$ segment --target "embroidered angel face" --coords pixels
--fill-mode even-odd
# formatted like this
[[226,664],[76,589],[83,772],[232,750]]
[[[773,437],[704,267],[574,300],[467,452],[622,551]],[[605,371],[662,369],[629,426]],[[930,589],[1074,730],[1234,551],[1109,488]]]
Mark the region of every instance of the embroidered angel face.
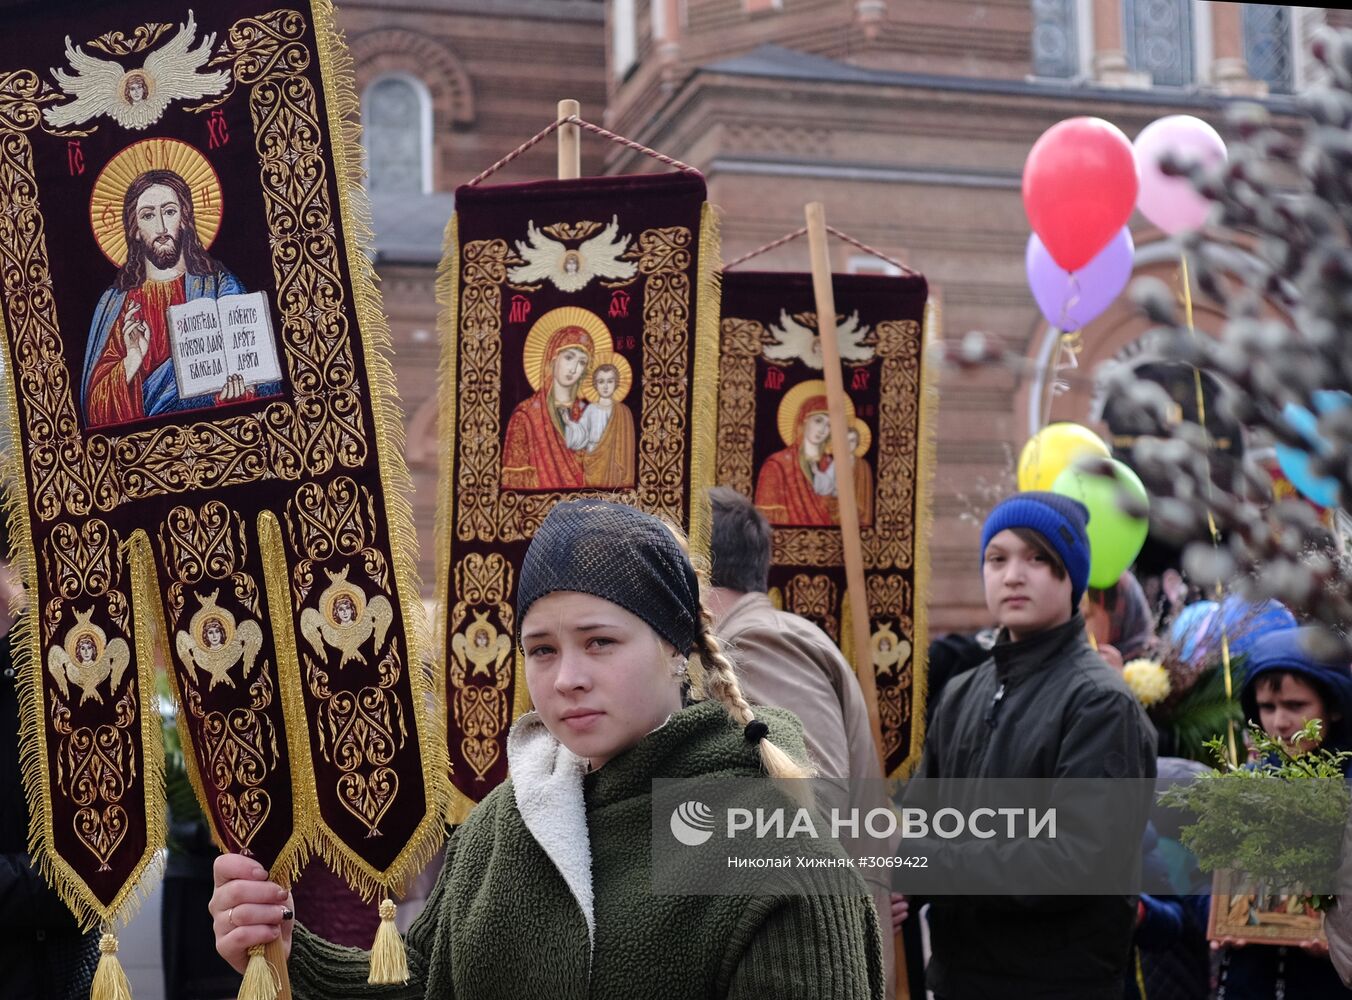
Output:
[[86,666],[93,663],[97,657],[97,646],[93,638],[85,633],[78,638],[75,648],[76,658],[81,666]]
[[226,631],[222,622],[216,618],[211,618],[203,625],[203,637],[208,648],[214,650],[224,645],[226,637]]
[[597,768],[637,743],[680,708],[679,685],[670,667],[674,652],[651,627],[630,612],[601,598],[576,592],[554,592],[534,602],[522,623],[522,635],[528,691],[548,730],[567,748]]
[[333,619],[337,625],[344,626],[351,624],[356,619],[356,608],[351,598],[345,595],[340,595],[333,603]]
[[150,92],[144,74],[134,72],[127,75],[123,85],[123,97],[128,105],[134,105],[145,100]]

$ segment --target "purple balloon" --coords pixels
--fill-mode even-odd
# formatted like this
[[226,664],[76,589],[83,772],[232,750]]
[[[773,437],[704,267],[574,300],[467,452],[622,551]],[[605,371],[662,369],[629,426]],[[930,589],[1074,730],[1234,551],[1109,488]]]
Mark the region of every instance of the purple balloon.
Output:
[[1058,266],[1035,232],[1030,235],[1026,251],[1026,269],[1030,288],[1038,305],[1050,325],[1065,332],[1078,330],[1102,314],[1124,290],[1131,275],[1134,261],[1134,244],[1129,228],[1124,227],[1091,261],[1073,274]]

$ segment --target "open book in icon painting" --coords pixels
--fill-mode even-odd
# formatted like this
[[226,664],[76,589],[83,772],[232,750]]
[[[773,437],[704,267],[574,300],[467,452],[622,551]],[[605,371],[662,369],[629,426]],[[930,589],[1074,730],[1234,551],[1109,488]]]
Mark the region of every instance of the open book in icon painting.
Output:
[[168,309],[175,376],[180,396],[189,397],[221,393],[229,376],[240,374],[246,387],[281,380],[281,372],[268,304],[262,292],[198,298]]

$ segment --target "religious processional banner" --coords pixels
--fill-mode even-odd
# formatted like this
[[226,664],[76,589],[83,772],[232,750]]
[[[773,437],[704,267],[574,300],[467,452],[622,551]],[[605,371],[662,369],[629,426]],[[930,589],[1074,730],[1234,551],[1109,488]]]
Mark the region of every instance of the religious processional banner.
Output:
[[861,528],[872,650],[888,776],[903,776],[917,762],[924,735],[928,501],[933,406],[924,355],[928,285],[922,276],[832,276],[852,454],[842,463],[831,451],[826,387],[811,274],[734,272],[723,275],[716,479],[754,499],[773,527],[771,597],[778,606],[813,620],[854,659],[836,486],[837,475],[852,475]]
[[45,1],[7,8],[0,38],[0,318],[13,449],[11,519],[31,603],[18,632],[25,786],[33,809],[33,842],[44,873],[85,921],[120,919],[165,838],[163,754],[155,695],[155,662],[169,665],[188,772],[220,846],[252,855],[284,880],[314,851],[368,895],[419,869],[442,836],[446,761],[427,704],[408,488],[385,322],[368,261],[351,70],[327,0],[216,0],[211,4]]
[[444,355],[441,428],[444,449],[438,523],[438,619],[453,786],[450,819],[455,822],[507,775],[506,740],[510,724],[529,704],[515,643],[515,572],[538,525],[557,501],[593,494],[636,505],[688,530],[694,552],[707,551],[707,488],[713,484],[713,401],[716,388],[718,234],[701,175],[690,171],[666,174],[459,188],[440,278]]

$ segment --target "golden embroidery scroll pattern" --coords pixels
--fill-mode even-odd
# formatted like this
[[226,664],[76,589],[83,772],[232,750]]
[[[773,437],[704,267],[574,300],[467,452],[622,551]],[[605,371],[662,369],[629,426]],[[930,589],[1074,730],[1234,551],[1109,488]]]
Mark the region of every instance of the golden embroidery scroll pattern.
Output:
[[[82,449],[60,337],[45,239],[45,223],[40,209],[31,146],[24,134],[0,131],[0,286],[4,289],[15,362],[15,380],[23,405],[31,495],[38,519],[48,522],[64,511],[76,515],[88,514],[94,501],[82,464]],[[13,88],[26,82],[19,73],[4,76],[11,100],[0,100],[0,124],[33,127],[29,123],[38,112],[36,104],[13,100]]]
[[292,569],[292,584],[295,607],[302,606],[314,585],[316,564],[337,555],[362,558],[364,570],[381,589],[388,592],[390,588],[389,566],[379,549],[368,546],[368,539],[375,537],[377,529],[373,494],[349,477],[337,477],[324,488],[313,482],[302,485],[287,505],[286,523],[292,547],[297,552],[306,554]]
[[[403,708],[393,689],[403,675],[397,638],[381,653],[393,616],[389,571],[382,553],[367,544],[374,533],[374,501],[369,489],[341,476],[322,489],[315,483],[304,484],[286,507],[286,532],[300,557],[291,584],[299,605],[311,597],[320,565],[337,557],[359,558],[367,578],[382,592],[369,597],[363,584],[349,578],[352,562],[338,572],[323,565],[328,584],[316,601],[319,607],[305,607],[299,620],[305,643],[298,645],[308,692],[316,703],[316,727],[321,755],[341,772],[333,785],[340,803],[367,827],[367,836],[380,836],[379,824],[398,796],[399,777],[390,764],[409,739]],[[373,670],[375,683],[334,690],[334,682],[352,670],[365,681]],[[378,659],[370,666],[364,650],[369,642]]]
[[[185,427],[171,426],[109,439],[121,475],[119,484],[127,499],[135,500],[192,490],[247,484],[273,475],[285,479],[297,479],[301,472],[290,406],[281,403],[268,406],[263,413],[194,424]],[[91,437],[92,444],[102,436]]]
[[761,354],[764,325],[754,320],[729,318],[723,320],[721,326],[719,375],[719,412],[717,450],[718,456],[717,481],[750,497],[754,493],[754,423],[756,403],[756,359]]
[[920,368],[922,345],[921,325],[915,320],[884,322],[877,324],[878,354],[882,358],[876,529],[864,548],[868,565],[875,568],[911,569],[914,562],[915,498],[918,487],[919,460]]
[[457,537],[461,540],[491,540],[495,534],[501,443],[500,406],[502,374],[501,311],[501,286],[507,279],[507,267],[523,263],[503,239],[467,242],[462,252],[464,289],[461,307],[459,339],[462,365],[458,389],[459,422],[457,438],[460,450],[456,479]]
[[840,642],[839,623],[835,610],[838,605],[837,585],[828,575],[799,573],[789,579],[785,587],[785,597],[788,610],[815,621],[834,641]]
[[687,362],[690,342],[691,284],[688,272],[692,261],[690,229],[682,226],[645,230],[638,239],[639,271],[644,276],[643,397],[637,483],[639,505],[648,512],[665,516],[678,525],[683,522],[685,479],[684,464],[689,387],[691,383]]
[[[43,611],[41,645],[46,671],[58,687],[47,686],[48,715],[59,739],[56,757],[58,787],[77,808],[72,827],[78,842],[97,859],[101,870],[109,870],[109,859],[127,834],[131,821],[122,801],[137,784],[137,749],[133,734],[139,723],[137,671],[125,669],[129,651],[126,638],[95,629],[102,645],[88,659],[77,662],[61,647],[74,645],[74,635],[88,630],[95,609],[102,605],[101,621],[111,620],[125,633],[129,624],[129,605],[125,594],[116,588],[125,570],[116,535],[105,522],[93,518],[79,527],[61,522],[47,540],[47,585],[51,592]],[[114,714],[113,722],[87,726],[77,723],[84,702],[105,703],[100,687],[108,679]],[[123,655],[119,666],[109,671],[105,654],[109,646],[119,646]],[[65,643],[55,641],[62,625],[67,626]]]
[[300,74],[309,64],[308,52],[293,41],[304,31],[304,20],[292,12],[279,12],[232,29],[230,43],[234,44],[238,30],[255,44],[236,56],[235,72],[241,82],[252,83],[250,106],[261,164],[262,182],[284,338],[293,349],[286,351],[296,407],[297,427],[305,466],[310,475],[324,474],[336,462],[351,469],[366,462],[368,447],[357,383],[337,234],[328,190],[329,174],[324,152],[317,98],[312,84]]
[[911,720],[914,651],[913,591],[912,582],[900,573],[870,574],[867,578],[868,602],[874,628],[897,625],[897,643],[905,649],[904,655],[895,654],[884,664],[875,663],[880,716],[885,752],[889,757],[905,749],[902,744],[903,727]]
[[[453,606],[450,623],[452,636],[448,675],[451,690],[450,707],[454,729],[461,734],[459,750],[474,772],[476,781],[482,781],[501,756],[506,732],[511,720],[512,702],[509,692],[515,678],[514,615],[507,599],[512,587],[512,569],[500,553],[471,553],[457,563],[454,571],[455,591],[462,599]],[[466,622],[472,611],[473,621]]]
[[[241,675],[247,682],[248,704],[224,711],[205,708],[202,691],[216,682],[209,671],[199,673],[186,657],[203,654],[180,638],[176,645],[180,659],[175,674],[181,698],[192,720],[193,739],[200,755],[203,793],[213,798],[235,846],[246,852],[270,815],[272,802],[263,786],[277,769],[280,759],[275,725],[266,713],[276,703],[271,661],[266,657],[251,668],[247,659]],[[210,501],[198,508],[175,506],[159,529],[160,548],[173,580],[167,592],[172,633],[190,634],[182,631],[189,595],[195,595],[199,607],[216,606],[221,588],[209,584],[230,582],[233,601],[245,614],[257,619],[260,609],[258,583],[244,569],[247,552],[247,537],[241,517],[220,501]],[[239,627],[255,629],[252,655],[257,655],[261,633],[256,622],[246,617]],[[226,611],[220,617],[233,624],[236,616]],[[235,637],[222,633],[222,643]]]

